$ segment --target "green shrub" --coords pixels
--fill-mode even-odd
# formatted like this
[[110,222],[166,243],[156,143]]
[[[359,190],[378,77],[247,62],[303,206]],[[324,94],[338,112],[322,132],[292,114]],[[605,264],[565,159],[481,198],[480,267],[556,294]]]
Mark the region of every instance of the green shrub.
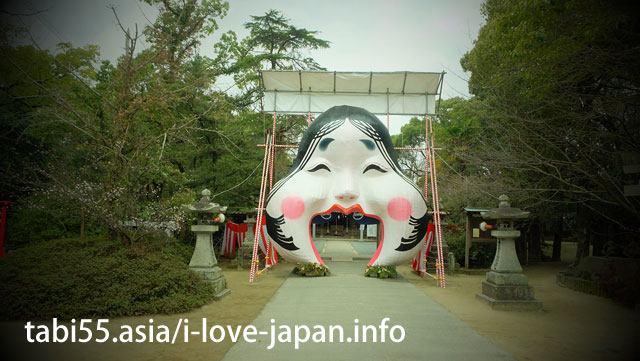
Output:
[[455,232],[448,229],[445,226],[442,231],[443,231],[443,237],[446,241],[449,247],[449,251],[454,253],[455,259],[458,261],[462,260],[464,263],[465,251],[465,232]]
[[365,276],[369,277],[388,278],[397,278],[397,272],[395,266],[365,266]]
[[157,239],[124,247],[120,242],[96,236],[83,239],[75,238],[48,241],[36,244],[11,252],[0,261],[0,319],[49,319],[56,317],[61,319],[129,316],[136,315],[184,312],[201,306],[211,301],[214,295],[214,289],[186,266],[193,248],[178,242]]
[[304,276],[323,276],[330,275],[330,270],[327,266],[316,263],[308,263],[306,264],[298,263],[291,272],[294,274],[298,274]]
[[[10,206],[7,213],[5,242],[5,249],[14,250],[32,244],[55,239],[79,236],[81,228],[81,212],[77,209],[59,202],[54,202],[44,197],[31,196],[20,200],[15,204]],[[87,214],[85,218],[85,235],[95,235],[104,232],[104,227],[95,219]]]
[[[473,244],[469,251],[469,268],[487,268],[491,266],[495,255],[496,247],[496,243],[473,243]],[[457,261],[464,267],[466,235],[464,231],[452,231],[448,229],[443,229],[443,236],[447,241],[450,252],[453,252]]]

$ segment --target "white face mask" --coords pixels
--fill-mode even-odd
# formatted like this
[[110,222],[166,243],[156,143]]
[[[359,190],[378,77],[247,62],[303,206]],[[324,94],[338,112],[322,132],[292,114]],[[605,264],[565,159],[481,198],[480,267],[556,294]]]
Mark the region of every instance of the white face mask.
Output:
[[273,187],[266,207],[268,232],[278,253],[290,262],[315,262],[323,264],[311,238],[311,221],[315,216],[337,212],[348,214],[357,212],[380,221],[382,225],[382,240],[369,265],[396,265],[410,260],[420,249],[426,234],[428,219],[426,203],[421,191],[400,172],[383,145],[381,137],[370,124],[358,118],[357,114],[347,118],[339,119],[325,124],[313,139],[306,153],[295,170]]

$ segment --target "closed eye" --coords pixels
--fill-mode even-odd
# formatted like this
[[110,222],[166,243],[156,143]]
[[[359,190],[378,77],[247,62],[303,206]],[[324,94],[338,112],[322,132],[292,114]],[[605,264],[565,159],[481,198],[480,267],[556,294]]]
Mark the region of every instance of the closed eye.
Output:
[[376,164],[370,164],[364,169],[363,174],[370,170],[375,170],[382,173],[386,173],[387,171],[380,166]]
[[321,163],[314,166],[314,167],[308,170],[308,172],[315,172],[322,169],[326,170],[330,172],[331,172],[328,166],[324,164]]

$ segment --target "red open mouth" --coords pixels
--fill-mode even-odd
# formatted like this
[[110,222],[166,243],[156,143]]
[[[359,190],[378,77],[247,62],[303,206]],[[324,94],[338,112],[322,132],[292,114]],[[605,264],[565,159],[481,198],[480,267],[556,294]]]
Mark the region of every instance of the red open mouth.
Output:
[[316,248],[312,235],[312,220],[317,216],[329,214],[334,213],[340,213],[347,215],[354,213],[360,213],[367,217],[376,219],[380,222],[381,228],[381,237],[379,246],[378,246],[374,255],[368,263],[368,266],[372,265],[377,259],[379,255],[383,245],[384,239],[384,224],[381,219],[377,215],[365,213],[362,208],[360,204],[356,204],[346,208],[338,204],[334,204],[328,209],[322,212],[317,213],[313,215],[309,220],[309,238],[311,241],[311,245],[317,260],[319,264],[325,265]]

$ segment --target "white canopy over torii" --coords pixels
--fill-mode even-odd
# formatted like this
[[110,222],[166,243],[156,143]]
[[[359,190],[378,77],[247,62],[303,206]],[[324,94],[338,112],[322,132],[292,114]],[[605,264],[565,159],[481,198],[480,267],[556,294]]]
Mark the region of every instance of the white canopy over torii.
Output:
[[444,73],[426,72],[359,72],[262,70],[261,80],[264,91],[263,111],[285,113],[321,113],[333,106],[347,104],[364,108],[373,114],[406,115],[436,115],[436,97],[441,93]]

